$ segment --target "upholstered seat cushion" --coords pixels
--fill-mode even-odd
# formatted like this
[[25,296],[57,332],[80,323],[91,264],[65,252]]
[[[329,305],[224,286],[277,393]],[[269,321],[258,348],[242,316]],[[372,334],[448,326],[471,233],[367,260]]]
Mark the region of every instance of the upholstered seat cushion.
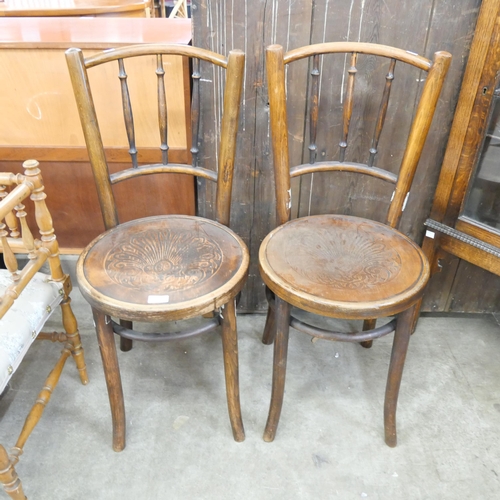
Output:
[[[32,279],[11,307],[0,320],[0,394],[18,367],[30,346],[55,308],[63,300],[62,284],[51,281],[50,276],[38,272]],[[5,291],[12,283],[11,273],[5,270],[0,270],[0,298],[4,295]]]

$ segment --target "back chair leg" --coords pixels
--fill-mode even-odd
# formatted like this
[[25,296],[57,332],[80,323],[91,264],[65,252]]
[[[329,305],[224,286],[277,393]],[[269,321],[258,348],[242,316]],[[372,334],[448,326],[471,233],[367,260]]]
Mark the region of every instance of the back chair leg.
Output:
[[[123,352],[127,352],[133,349],[133,340],[124,337],[120,337],[120,350]],[[120,325],[124,327],[129,329],[133,329],[133,325],[132,321],[120,320]]]
[[26,496],[24,494],[21,482],[9,457],[7,452],[4,447],[0,444],[0,482],[8,495],[15,500],[26,500]]
[[89,380],[88,377],[83,348],[81,342],[80,334],[79,334],[77,322],[71,307],[71,298],[67,297],[61,304],[62,317],[63,325],[67,335],[67,337],[71,344],[71,354],[77,367],[82,384],[87,385]]
[[[374,329],[376,325],[376,319],[368,319],[363,321],[363,331]],[[366,341],[360,342],[360,345],[365,348],[371,348],[373,344],[373,340],[368,340],[370,341]]]
[[234,439],[238,442],[244,441],[245,435],[242,419],[240,403],[239,384],[238,341],[237,336],[235,302],[232,298],[222,309],[222,338],[225,374],[227,401],[230,420]]
[[288,343],[291,306],[287,303],[276,296],[275,309],[276,333],[274,349],[273,369],[272,390],[270,408],[265,430],[264,435],[264,441],[269,442],[274,440],[282,408],[285,384]]
[[266,320],[264,331],[262,339],[262,343],[267,345],[271,345],[274,341],[276,333],[275,313],[271,307],[272,306],[268,306],[268,310]]
[[113,433],[113,449],[118,452],[123,450],[125,446],[125,410],[122,386],[114,335],[111,323],[110,318],[100,311],[93,309],[93,312],[97,336],[101,354],[110,403],[112,417]]
[[413,306],[398,315],[392,350],[387,382],[385,395],[384,414],[385,441],[388,446],[395,447],[397,443],[396,418],[397,403],[404,365],[410,338],[415,306]]

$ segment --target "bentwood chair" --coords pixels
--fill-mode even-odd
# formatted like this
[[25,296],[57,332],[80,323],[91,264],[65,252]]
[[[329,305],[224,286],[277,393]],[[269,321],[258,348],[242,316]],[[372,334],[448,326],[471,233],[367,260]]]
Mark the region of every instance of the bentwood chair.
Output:
[[[15,499],[25,499],[21,483],[14,468],[23,452],[24,445],[39,420],[57,384],[67,358],[72,355],[79,371],[81,381],[84,385],[88,383],[86,367],[76,320],[70,305],[71,282],[69,276],[63,273],[60,262],[58,246],[52,223],[52,219],[45,202],[46,194],[37,160],[30,160],[23,163],[25,175],[0,172],[0,246],[7,269],[0,269],[0,394],[2,393],[36,338],[62,343],[63,347],[60,357],[48,377],[34,405],[31,409],[15,445],[8,453],[0,444],[0,482],[8,494]],[[44,325],[59,304],[65,333],[47,333],[41,332]],[[34,205],[35,219],[42,239],[34,238],[27,221],[27,208],[22,202],[29,197]],[[19,270],[16,253],[27,254],[28,262]],[[50,274],[39,272],[47,260],[50,268]]]
[[[243,51],[231,51],[228,57],[201,49],[179,45],[145,45],[108,50],[85,59],[80,49],[68,49],[66,56],[89,156],[95,179],[106,231],[89,244],[82,253],[77,264],[77,277],[82,294],[92,306],[110,400],[113,425],[113,447],[117,452],[125,447],[125,414],[122,388],[114,337],[115,333],[126,339],[151,341],[183,339],[212,331],[221,325],[228,406],[234,439],[241,442],[244,438],[239,397],[237,336],[235,312],[235,298],[242,288],[248,272],[249,254],[244,242],[229,228],[232,184],[244,59]],[[113,186],[122,181],[132,181],[141,175],[182,173],[214,182],[216,186],[215,221],[195,216],[166,215],[143,218],[120,224],[114,199]],[[110,175],[90,87],[88,74],[95,65],[114,64],[121,86],[125,126],[130,147],[131,167]],[[169,163],[167,127],[167,103],[164,78],[166,73],[163,63],[163,56],[183,56],[191,59],[193,69],[192,108],[192,165]],[[159,164],[139,165],[134,137],[133,112],[128,86],[125,59],[151,56],[155,62],[150,76],[157,81],[158,110],[153,119],[159,121]],[[199,148],[202,136],[200,132],[200,81],[203,70],[208,68],[212,77],[212,67],[226,75],[220,131],[220,144],[211,144],[214,155],[205,154],[200,159]],[[133,322],[164,322],[191,318],[205,315],[205,322],[200,326],[176,333],[147,333],[133,330]],[[220,116],[220,108],[210,110]],[[213,78],[204,78],[205,84]]]
[[[386,390],[384,411],[385,439],[389,446],[396,446],[396,406],[403,368],[410,336],[414,306],[422,295],[429,276],[429,266],[422,251],[414,242],[397,230],[451,58],[447,52],[437,52],[431,61],[407,51],[375,44],[334,42],[303,47],[284,54],[282,46],[274,45],[267,48],[267,68],[278,221],[279,226],[264,239],[259,252],[260,271],[268,290],[269,308],[263,339],[266,344],[275,343],[271,404],[264,436],[266,442],[274,439],[282,407],[285,380],[289,327],[318,338],[363,343],[367,348],[374,339],[395,331]],[[384,223],[350,215],[314,215],[291,219],[291,179],[305,174],[324,175],[324,172],[347,172],[369,176],[394,186]],[[383,136],[384,124],[391,122],[385,115],[393,110],[389,99],[395,76],[399,70],[404,72],[409,65],[415,67],[412,80],[425,81],[397,173],[377,161],[378,145]],[[310,140],[307,153],[309,162],[290,167],[289,124],[287,118],[287,105],[292,106],[294,96],[286,93],[286,66],[290,72],[292,63],[309,58],[309,124]],[[338,141],[337,158],[331,161],[316,161],[316,155],[321,149],[316,143],[318,130],[325,117],[320,108],[330,84],[324,80],[321,97],[319,91],[321,70],[334,63],[348,70],[335,81],[346,82],[339,100],[344,107],[337,121],[341,124],[338,137],[329,139]],[[355,97],[360,96],[367,110],[366,98],[373,95],[367,80],[358,75],[358,63],[380,75],[382,60],[386,63],[385,83],[382,75],[381,94],[370,120],[365,124],[370,130],[356,133],[356,137],[370,137],[366,152],[348,142]],[[362,333],[331,332],[314,326],[291,316],[291,306],[319,315],[349,320],[364,320]],[[397,316],[384,326],[375,327],[376,318]],[[401,129],[400,125],[392,123],[393,129]],[[390,139],[385,141],[390,146],[396,146]],[[370,197],[366,191],[361,195]]]

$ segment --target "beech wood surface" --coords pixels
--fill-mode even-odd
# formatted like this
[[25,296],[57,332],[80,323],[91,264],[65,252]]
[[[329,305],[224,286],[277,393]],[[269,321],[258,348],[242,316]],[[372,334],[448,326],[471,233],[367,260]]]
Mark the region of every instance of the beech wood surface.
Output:
[[[132,349],[131,340],[176,340],[212,331],[221,322],[228,408],[234,439],[239,442],[245,439],[240,407],[235,299],[241,290],[248,274],[249,256],[245,243],[229,228],[233,174],[245,56],[242,51],[231,51],[227,57],[205,50],[181,45],[147,44],[120,48],[85,57],[80,49],[72,48],[65,53],[95,182],[104,225],[107,230],[90,243],[80,256],[77,265],[77,276],[82,294],[92,306],[107,384],[113,424],[113,447],[117,452],[125,447],[125,422],[123,394],[113,334],[122,335],[121,348],[125,351]],[[213,65],[220,72],[224,86],[223,97],[216,111],[220,126],[220,137],[210,138],[215,154],[198,158],[200,101],[195,87],[191,107],[192,147],[193,164],[169,163],[168,119],[170,115],[169,100],[165,96],[165,86],[169,76],[163,63],[169,56],[193,58],[194,81],[198,80],[200,63]],[[165,215],[135,219],[124,224],[118,215],[114,189],[126,184],[133,186],[141,177],[152,175],[194,177],[212,181],[216,189],[214,221],[189,215]],[[110,173],[97,116],[89,73],[96,68],[118,63],[122,109],[118,114],[124,121],[132,164],[119,172]],[[161,156],[161,163],[138,166],[136,140],[135,117],[130,98],[131,82],[126,69],[130,62],[142,57],[153,58],[156,87],[154,93],[157,103],[154,113],[157,129],[156,140]],[[171,334],[144,334],[133,329],[136,321],[157,322],[185,319],[208,314],[212,316],[205,326]],[[111,320],[111,316],[119,318],[119,324]],[[145,199],[151,204],[151,195]]]
[[109,315],[132,321],[162,321],[184,319],[212,311],[222,306],[240,291],[245,281],[249,258],[247,249],[241,239],[226,227],[213,221],[194,217],[169,215],[136,220],[122,224],[98,237],[83,252],[77,264],[77,275],[81,292],[92,306]]
[[325,215],[300,218],[278,227],[266,237],[262,244],[259,261],[264,282],[277,294],[295,306],[311,312],[328,316],[349,319],[384,317],[400,312],[413,303],[421,296],[430,274],[427,261],[422,251],[413,241],[383,224],[354,217],[334,215]]
[[[266,49],[270,120],[275,179],[276,205],[279,226],[265,237],[259,250],[259,265],[262,278],[268,289],[269,308],[262,341],[267,344],[274,340],[273,385],[268,419],[263,440],[272,441],[275,436],[283,401],[289,327],[319,338],[362,343],[363,347],[370,347],[372,340],[395,331],[385,399],[384,424],[386,445],[396,446],[396,407],[404,363],[415,316],[415,306],[421,298],[430,275],[430,268],[424,253],[415,242],[397,230],[405,207],[451,59],[448,52],[436,52],[432,61],[396,48],[372,44],[349,42],[334,42],[311,45],[294,50],[286,54],[280,45],[271,45]],[[307,174],[323,175],[331,171],[342,171],[346,161],[345,171],[366,177],[371,176],[395,186],[384,223],[349,215],[321,215],[292,218],[292,177]],[[326,66],[326,56],[345,53],[344,59],[340,139],[335,162],[316,162],[316,129],[321,130],[326,119],[318,102],[316,82],[320,66],[316,56],[321,56]],[[389,58],[384,84],[380,85],[379,112],[374,124],[370,146],[361,156],[366,163],[347,161],[347,154],[353,147],[350,142],[353,112],[362,58],[367,56]],[[401,143],[385,143],[385,147],[397,146],[403,150],[399,168],[389,170],[379,166],[379,140],[383,136],[386,123],[397,123],[390,100],[390,92],[398,74],[413,70],[412,66],[427,72],[413,121]],[[311,126],[309,163],[290,164],[289,134],[287,113],[295,96],[286,86],[286,66],[305,57],[312,57],[310,92]],[[363,331],[354,333],[330,332],[290,317],[290,305],[312,313],[344,319],[363,319]],[[376,328],[376,318],[397,315],[397,320]]]

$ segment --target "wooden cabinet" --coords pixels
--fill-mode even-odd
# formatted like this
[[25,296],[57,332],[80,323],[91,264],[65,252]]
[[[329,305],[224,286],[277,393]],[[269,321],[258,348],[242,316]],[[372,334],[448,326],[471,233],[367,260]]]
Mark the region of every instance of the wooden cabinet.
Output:
[[0,2],[0,17],[33,17],[48,16],[52,17],[59,16],[106,16],[129,17],[147,17],[149,2],[144,0],[5,0]]
[[[64,54],[68,47],[80,47],[86,55],[100,50],[137,43],[189,43],[191,36],[190,19],[131,19],[109,18],[82,19],[70,18],[0,19],[0,154],[0,170],[21,172],[21,163],[30,157],[40,161],[57,235],[63,252],[76,253],[104,229],[98,205],[96,192]],[[146,177],[136,184],[123,183],[116,186],[120,217],[123,222],[135,216],[158,215],[164,213],[194,213],[194,184],[189,176]],[[153,59],[143,62],[131,60],[127,65],[128,78],[135,122],[139,162],[149,163],[161,160],[160,141],[157,125],[146,118],[157,114],[156,63]],[[92,81],[98,116],[110,169],[119,169],[130,160],[125,125],[119,120],[122,108],[118,65],[115,69],[93,68],[90,75]],[[190,135],[189,118],[190,85],[188,62],[182,57],[166,57],[164,63],[167,70],[166,91],[169,104],[168,129],[171,161],[185,161],[189,154]]]
[[436,263],[438,272],[433,277],[423,305],[424,310],[459,312],[495,312],[500,310],[500,0],[485,0],[482,4],[445,156],[424,241],[424,248]]

